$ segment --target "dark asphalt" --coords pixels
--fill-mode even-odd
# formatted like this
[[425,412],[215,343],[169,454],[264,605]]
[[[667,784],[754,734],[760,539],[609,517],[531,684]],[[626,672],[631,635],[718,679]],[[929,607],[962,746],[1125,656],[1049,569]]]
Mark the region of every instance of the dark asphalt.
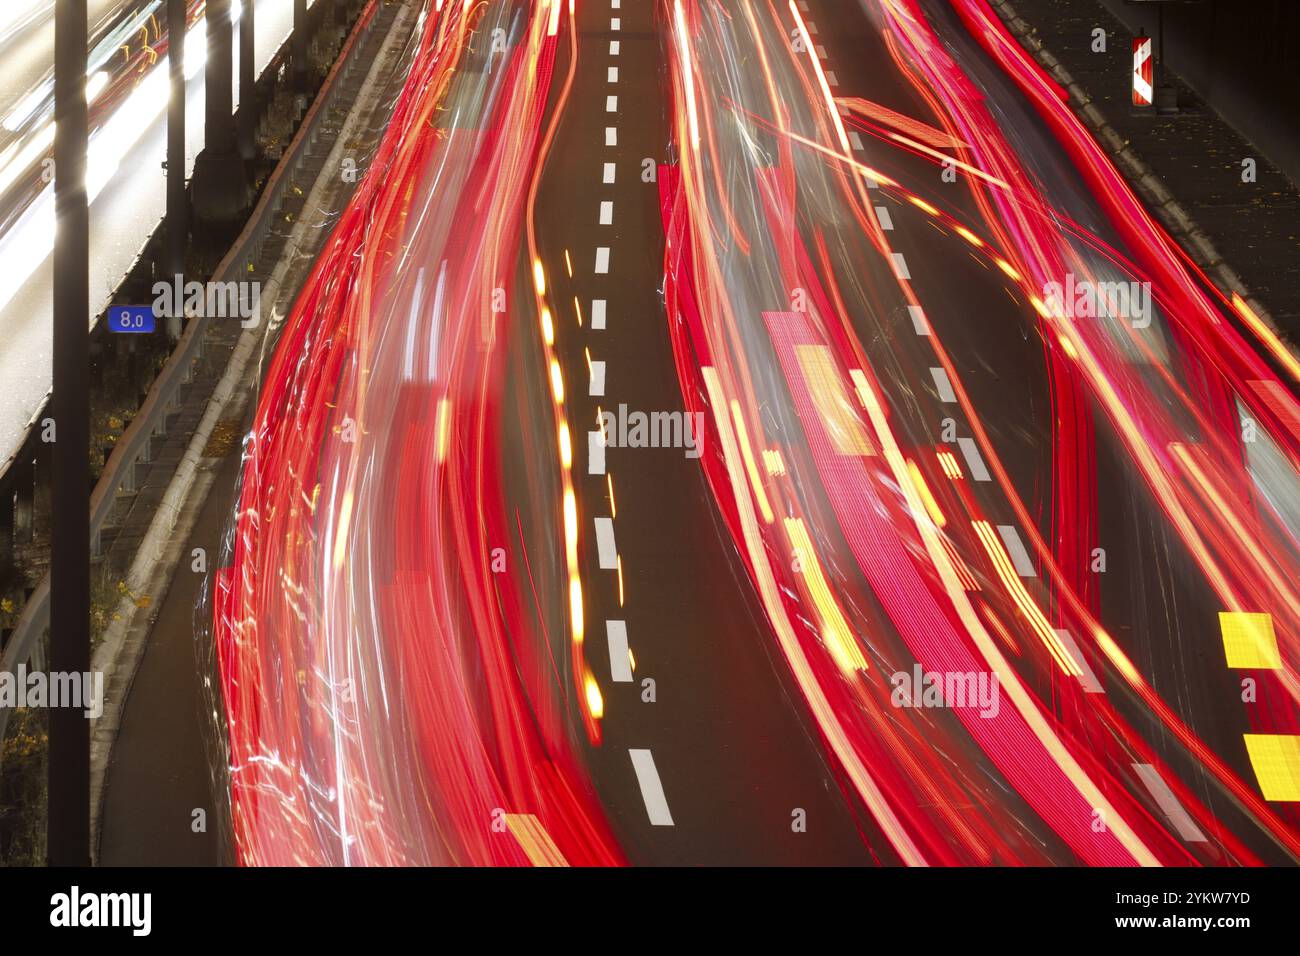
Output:
[[[716,516],[701,468],[680,449],[608,448],[605,456],[616,499],[616,543],[624,564],[626,607],[618,608],[616,575],[598,567],[591,517],[610,514],[604,477],[587,475],[585,431],[596,423],[596,408],[680,412],[682,405],[662,300],[663,241],[657,184],[642,181],[643,161],[664,162],[669,142],[665,64],[650,2],[624,3],[619,11],[597,2],[579,5],[579,60],[575,86],[545,170],[538,219],[539,245],[560,305],[556,338],[569,386],[576,449],[575,474],[583,524],[588,657],[605,693],[604,742],[590,755],[598,789],[633,863],[684,865],[847,864],[872,862],[857,828],[884,854],[893,853],[863,812],[855,816],[788,695],[775,646],[741,564]],[[650,826],[627,749],[651,749],[674,822],[673,827]],[[608,619],[625,619],[637,666],[634,683],[610,683],[604,622]],[[607,366],[604,398],[588,397],[585,349]],[[591,329],[590,301],[607,300],[607,328]],[[596,247],[610,248],[609,274],[593,274]],[[807,812],[807,833],[792,832],[792,813],[799,807]],[[640,680],[654,678],[658,700],[643,703]],[[600,201],[614,202],[612,225],[598,225]],[[574,294],[585,304],[587,324],[578,328],[571,303]],[[602,183],[603,162],[615,162],[615,183]],[[562,268],[566,248],[572,256],[575,276],[569,281]],[[606,126],[617,127],[617,146],[604,147]],[[606,95],[618,95],[617,112],[606,113]],[[621,17],[621,30],[610,32],[610,16]],[[617,83],[607,82],[611,65],[619,69]],[[608,52],[611,39],[621,44],[617,57]]]
[[[206,577],[191,571],[189,556],[193,548],[204,548],[212,568],[218,558],[220,541],[233,503],[232,492],[239,473],[238,445],[221,463],[211,491],[203,505],[166,595],[162,597],[150,640],[123,709],[121,725],[106,775],[99,860],[104,866],[199,866],[220,864],[222,851],[212,793],[210,760],[205,741],[212,728],[205,718],[194,626],[195,608]],[[195,809],[205,810],[206,831],[195,833],[192,824]]]

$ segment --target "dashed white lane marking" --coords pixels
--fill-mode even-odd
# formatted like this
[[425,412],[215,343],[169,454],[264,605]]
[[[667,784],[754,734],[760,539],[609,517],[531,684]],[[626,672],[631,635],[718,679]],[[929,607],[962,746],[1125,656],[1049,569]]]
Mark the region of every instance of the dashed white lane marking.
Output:
[[1185,842],[1208,842],[1205,834],[1200,830],[1154,766],[1147,764],[1133,763],[1133,768],[1149,791],[1159,807]]
[[875,206],[874,208],[877,218],[880,223],[882,230],[893,230],[893,226],[892,219],[888,207],[884,206]]
[[657,826],[673,826],[673,821],[651,751],[647,749],[630,749],[629,753],[651,824]]
[[603,164],[602,181],[606,184],[611,184],[615,182],[615,163],[611,162],[607,162]]
[[599,224],[604,225],[608,225],[612,224],[613,210],[613,202],[607,200],[600,203]]
[[610,660],[612,682],[632,682],[633,678],[627,633],[626,622],[621,620],[606,620],[607,640]]
[[617,146],[617,127],[605,127],[605,146]]
[[605,475],[605,444],[604,437],[601,431],[588,431],[588,475]]
[[597,545],[599,567],[603,570],[615,570],[617,566],[617,551],[612,518],[606,517],[594,517],[594,523]]
[[1012,525],[998,525],[997,529],[1007,550],[1016,572],[1023,578],[1037,577],[1037,572],[1017,529]]
[[618,56],[620,52],[620,40],[611,40],[609,50],[610,55]]
[[617,111],[618,105],[618,97],[615,95],[608,95],[606,101],[606,112],[612,113]]
[[957,442],[967,462],[971,477],[976,481],[986,482],[991,480],[990,476],[975,441],[968,437],[960,437]]
[[611,19],[610,26],[611,31],[617,32],[621,30],[621,19],[616,17]]
[[819,32],[815,22],[808,20],[805,24],[809,34],[813,35],[817,35]]
[[920,306],[914,305],[909,305],[908,310],[909,316],[914,326],[914,329],[917,335],[926,336],[930,336],[930,328],[923,310]]
[[605,382],[606,362],[602,360],[592,360],[591,365],[590,376],[589,395],[595,397],[603,397],[605,393]]
[[799,9],[803,12],[809,12],[809,8],[807,0],[798,0],[798,5]]
[[621,6],[621,0],[611,0],[611,9],[619,9]]
[[606,326],[606,300],[602,299],[595,299],[592,301],[591,314],[591,326],[593,330],[603,330]]
[[619,73],[619,69],[615,65],[607,68],[607,83],[618,83]]
[[818,59],[824,60],[827,59],[827,51],[821,45],[815,45],[814,51]]
[[896,252],[891,252],[891,261],[896,275],[901,279],[910,280],[910,273],[905,258],[902,253]]
[[853,149],[860,151],[864,150],[864,145],[859,134],[856,130],[851,130],[849,133],[849,138]]
[[943,367],[932,367],[930,371],[935,384],[940,400],[945,403],[955,403],[957,399],[946,371]]
[[610,251],[609,247],[598,247],[596,251],[595,274],[607,274],[609,270],[609,265]]
[[838,87],[838,81],[836,75],[833,71],[828,70],[824,72],[828,87]]
[[415,377],[416,343],[416,334],[419,327],[418,314],[423,299],[426,268],[420,267],[417,272],[417,281],[414,296],[412,300],[403,360],[403,381],[414,381]]
[[1104,689],[1069,631],[1061,629],[1054,629],[1059,641],[1076,665],[1080,672],[1078,679],[1086,693],[1104,693]]

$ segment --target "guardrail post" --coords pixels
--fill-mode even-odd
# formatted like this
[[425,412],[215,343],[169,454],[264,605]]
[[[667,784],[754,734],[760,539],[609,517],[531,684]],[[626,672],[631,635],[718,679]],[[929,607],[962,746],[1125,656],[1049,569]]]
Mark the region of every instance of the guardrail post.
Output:
[[30,453],[24,452],[21,457],[14,461],[10,470],[14,491],[13,513],[14,519],[14,540],[16,544],[27,544],[31,542],[33,534],[34,511],[35,467],[34,458]]
[[13,558],[15,541],[16,496],[10,479],[0,482],[0,557]]

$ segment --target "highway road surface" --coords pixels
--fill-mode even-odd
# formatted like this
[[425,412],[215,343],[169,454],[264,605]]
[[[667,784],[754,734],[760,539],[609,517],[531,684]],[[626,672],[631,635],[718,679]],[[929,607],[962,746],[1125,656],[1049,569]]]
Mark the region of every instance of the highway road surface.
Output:
[[216,654],[215,698],[234,857],[245,864],[684,865],[1259,865],[1300,859],[1300,415],[1295,396],[1300,364],[1244,304],[1221,297],[1153,221],[1047,79],[980,0],[504,0],[429,2],[417,55],[379,152],[287,320],[260,387],[222,558],[198,614]]

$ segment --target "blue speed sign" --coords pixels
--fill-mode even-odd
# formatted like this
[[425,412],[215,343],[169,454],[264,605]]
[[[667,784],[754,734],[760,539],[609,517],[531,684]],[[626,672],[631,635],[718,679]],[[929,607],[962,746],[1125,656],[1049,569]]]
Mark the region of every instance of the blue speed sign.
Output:
[[151,333],[155,331],[155,316],[151,306],[110,306],[108,314],[110,331],[117,333]]

